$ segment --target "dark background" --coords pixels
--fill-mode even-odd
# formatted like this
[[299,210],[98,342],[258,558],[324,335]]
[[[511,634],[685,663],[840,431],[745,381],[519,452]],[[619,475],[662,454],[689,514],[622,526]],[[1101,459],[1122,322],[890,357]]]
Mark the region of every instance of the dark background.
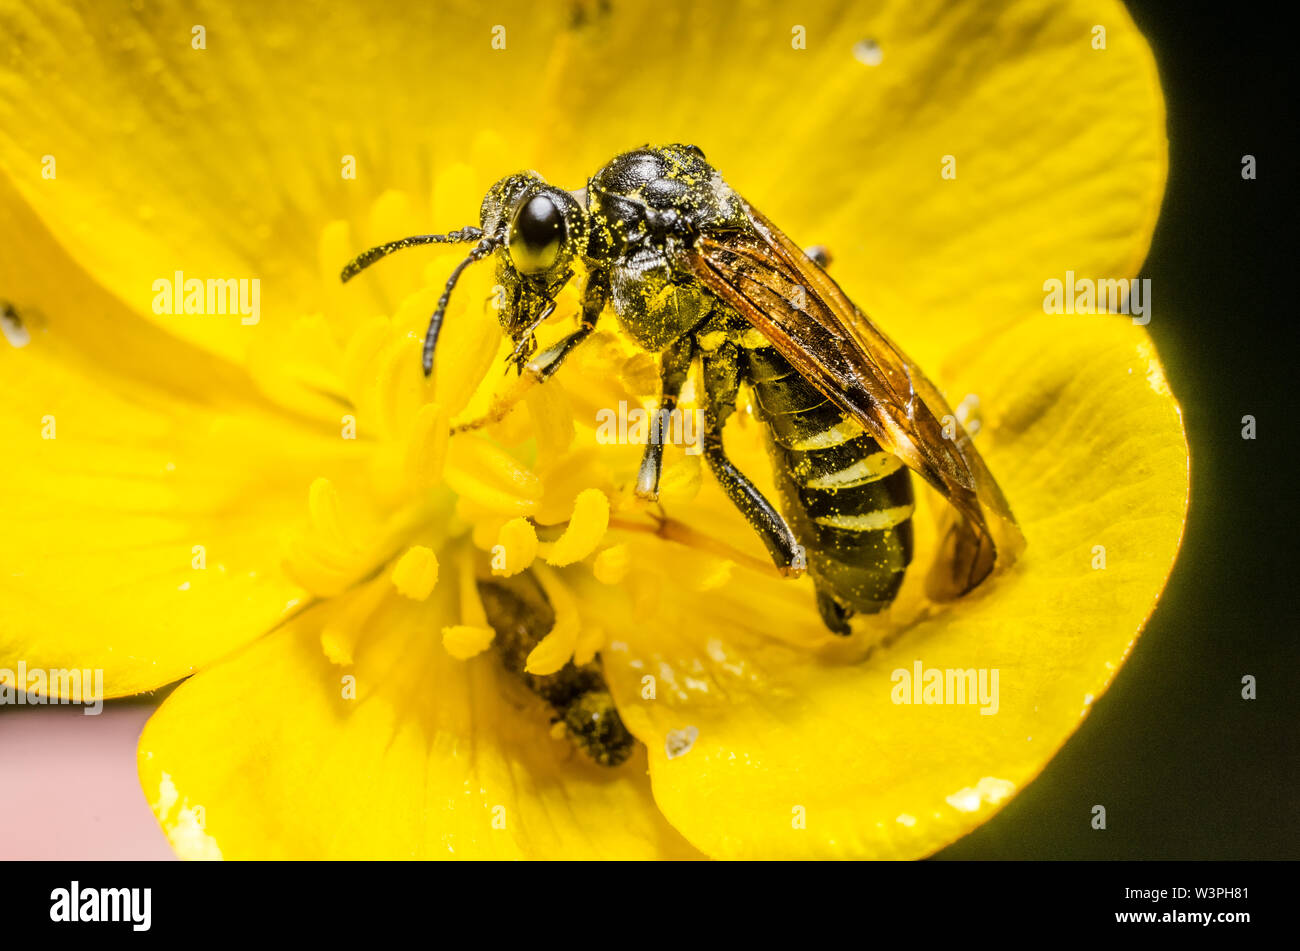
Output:
[[[1203,8],[1170,0],[1129,0],[1128,7],[1156,54],[1168,111],[1171,173],[1153,245],[1140,276],[1152,279],[1152,333],[1184,416],[1192,459],[1190,513],[1182,550],[1161,602],[1113,684],[1044,773],[990,822],[938,854],[938,858],[1069,858],[1200,859],[1300,858],[1300,721],[1297,717],[1297,527],[1296,380],[1296,219],[1295,38],[1277,19],[1274,5],[1222,4]],[[1244,674],[1257,677],[1257,700],[1240,699]],[[1090,828],[1094,804],[1107,807],[1107,830]],[[1255,155],[1257,180],[1242,180],[1242,155]],[[1257,439],[1243,441],[1241,417],[1256,418]]]

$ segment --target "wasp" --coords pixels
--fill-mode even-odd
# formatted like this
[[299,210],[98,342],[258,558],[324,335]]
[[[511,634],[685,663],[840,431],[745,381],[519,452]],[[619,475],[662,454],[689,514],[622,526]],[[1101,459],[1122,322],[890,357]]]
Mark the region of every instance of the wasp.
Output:
[[[947,500],[936,557],[927,577],[927,594],[940,602],[962,596],[1015,559],[1025,543],[1007,501],[976,448],[939,391],[915,363],[859,310],[827,272],[823,252],[809,254],[730,186],[696,146],[680,144],[636,149],[617,156],[572,193],[552,185],[533,171],[509,175],[487,191],[478,224],[447,233],[407,237],[363,252],[342,270],[344,282],[394,250],[429,243],[472,243],[468,256],[453,270],[431,318],[423,349],[423,372],[431,373],[443,316],[458,277],[468,265],[492,255],[506,299],[498,315],[514,346],[510,358],[520,373],[545,382],[592,332],[608,307],[631,340],[660,356],[660,411],[673,411],[688,377],[698,363],[704,407],[703,455],[722,489],[759,536],[781,573],[812,575],[820,617],[831,633],[849,635],[851,616],[879,613],[894,601],[913,556],[914,473]],[[780,504],[775,506],[728,457],[722,435],[744,385],[765,428]],[[554,312],[557,296],[580,265],[586,275],[577,328],[539,354],[534,331]],[[662,465],[662,442],[648,443],[635,489],[642,498],[656,499]]]

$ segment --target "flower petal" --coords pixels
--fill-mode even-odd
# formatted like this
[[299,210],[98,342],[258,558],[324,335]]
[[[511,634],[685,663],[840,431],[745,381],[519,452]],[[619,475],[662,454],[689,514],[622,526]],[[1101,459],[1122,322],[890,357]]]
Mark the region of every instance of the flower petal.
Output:
[[[1121,3],[1110,0],[1024,0],[996,3],[902,2],[774,9],[770,4],[627,4],[565,36],[543,108],[550,134],[535,165],[554,181],[582,181],[614,154],[644,143],[696,143],[729,183],[800,243],[829,247],[832,276],[925,367],[959,342],[981,337],[989,327],[1040,308],[1043,281],[1069,270],[1093,278],[1134,277],[1149,247],[1168,169],[1164,108],[1152,54]],[[871,67],[854,57],[855,44],[874,39],[883,57]],[[795,26],[806,28],[806,49],[792,49]],[[1105,27],[1105,49],[1094,49],[1094,26]],[[942,177],[946,155],[955,159],[956,178]]]
[[[863,856],[913,858],[933,852],[982,821],[1037,775],[1113,678],[1163,587],[1178,549],[1186,508],[1189,463],[1180,418],[1147,334],[1119,318],[1060,317],[1019,324],[940,370],[940,378],[977,391],[988,414],[978,440],[1024,528],[1029,546],[1013,572],[944,609],[924,607],[912,571],[895,612],[909,621],[873,649],[863,634],[841,642],[820,631],[810,592],[803,583],[768,581],[746,569],[701,601],[672,596],[702,573],[695,552],[629,533],[629,544],[660,546],[635,554],[632,578],[658,564],[665,576],[647,583],[657,595],[617,608],[618,591],[592,582],[586,597],[610,628],[611,645],[602,658],[625,724],[648,745],[655,798],[672,824],[697,846],[712,856]],[[918,660],[925,669],[999,671],[998,704],[921,705],[896,702],[896,670],[911,674]],[[925,565],[933,532],[919,512],[917,565]],[[645,700],[647,675],[656,684],[655,699]]]
[[[23,73],[0,72],[0,163],[59,239],[129,306],[149,316],[152,281],[179,269],[198,277],[259,277],[270,321],[322,308],[345,254],[405,230],[442,230],[477,221],[477,199],[498,176],[532,165],[553,181],[576,187],[615,154],[646,142],[692,141],[700,145],[731,183],[799,241],[829,245],[846,290],[924,363],[932,336],[969,339],[1041,298],[1040,283],[1069,269],[1091,277],[1131,277],[1149,246],[1167,168],[1163,107],[1151,53],[1120,2],[1098,0],[952,4],[946,0],[784,9],[755,1],[746,8],[685,2],[562,8],[497,2],[492,19],[506,30],[506,49],[493,49],[493,26],[472,7],[403,6],[399,15],[341,3],[315,11],[308,36],[295,9],[260,6],[252,20],[231,9],[12,6],[0,15],[0,32],[14,38]],[[242,333],[238,318],[167,318],[168,329],[240,359],[258,335]],[[339,218],[365,231],[333,249],[317,269],[319,229]],[[434,196],[433,222],[395,201],[370,209],[382,190]],[[866,38],[883,54],[878,66],[866,66],[852,52]],[[415,258],[381,267],[379,278],[414,274]],[[42,179],[42,155],[57,159],[58,179]],[[482,104],[509,103],[510,119],[496,119]],[[195,24],[206,27],[206,49],[190,46]],[[341,175],[345,155],[359,162],[356,180]],[[492,122],[518,129],[508,143],[490,129]],[[956,179],[941,178],[945,155],[956,161]],[[430,88],[425,63],[438,63],[437,88]],[[1094,49],[1095,26],[1106,28],[1105,49]],[[806,49],[794,48],[794,28],[806,29]]]
[[425,604],[391,595],[369,621],[352,667],[333,666],[318,646],[318,631],[340,607],[329,603],[312,610],[181,685],[147,724],[139,746],[141,783],[173,845],[183,858],[482,858],[693,857],[696,853],[660,817],[649,792],[643,752],[616,770],[595,766],[549,732],[545,705],[503,671],[494,651],[464,662],[451,659],[438,643],[437,631],[453,612],[454,585],[440,585]]
[[[423,199],[409,208],[398,195],[372,207],[372,202],[391,187],[433,200],[441,231],[478,222],[478,204],[489,185],[524,159],[496,156],[496,139],[461,134],[482,127],[482,102],[527,93],[566,11],[502,0],[487,19],[472,4],[404,4],[385,11],[359,4],[325,4],[306,19],[298,7],[170,4],[111,9],[94,3],[70,5],[37,1],[0,6],[0,29],[15,67],[0,67],[0,174],[8,174],[62,244],[129,307],[153,319],[151,282],[180,271],[192,278],[259,278],[266,324],[321,310],[338,290],[338,268],[368,244],[430,229]],[[247,333],[239,316],[166,316],[167,329],[238,362],[247,358],[260,335]],[[355,233],[339,259],[316,262],[322,227],[338,218],[353,224]],[[412,287],[420,257],[415,254],[380,270],[408,279],[389,288]],[[493,49],[492,24],[509,23],[508,52]],[[55,178],[45,178],[45,156],[53,157]],[[468,171],[462,163],[494,155]]]
[[0,378],[5,382],[5,410],[0,415],[0,499],[5,527],[0,536],[0,667],[102,668],[109,697],[149,690],[186,675],[271,627],[304,593],[280,572],[281,536],[287,516],[306,512],[307,487],[319,471],[332,471],[349,486],[362,479],[356,444],[278,414],[260,398],[245,373],[163,333],[124,309],[74,265],[0,178],[0,233],[22,236],[22,256],[0,255],[0,286],[15,308],[27,344],[17,347],[0,337]]

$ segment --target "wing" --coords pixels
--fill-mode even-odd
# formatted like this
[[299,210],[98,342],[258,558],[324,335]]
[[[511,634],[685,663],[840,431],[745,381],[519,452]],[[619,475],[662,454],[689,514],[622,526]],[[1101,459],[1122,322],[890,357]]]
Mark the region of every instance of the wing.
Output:
[[[936,387],[910,359],[861,313],[832,279],[766,217],[741,200],[753,228],[705,231],[690,250],[679,252],[676,262],[756,326],[800,373],[868,431],[882,447],[920,475],[952,504],[941,528],[941,545],[927,583],[930,595],[940,601],[958,597],[982,582],[995,568],[1009,565],[1024,547],[1024,539],[1000,489],[971,440]],[[956,438],[945,438],[942,419],[952,417]]]

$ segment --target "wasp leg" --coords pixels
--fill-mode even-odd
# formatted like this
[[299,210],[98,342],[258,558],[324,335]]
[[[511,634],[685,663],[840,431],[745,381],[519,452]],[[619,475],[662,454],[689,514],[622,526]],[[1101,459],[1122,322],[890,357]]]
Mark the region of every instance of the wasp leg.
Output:
[[476,430],[503,420],[533,385],[544,382],[557,371],[566,357],[593,332],[596,322],[608,298],[608,286],[603,275],[592,275],[584,289],[583,296],[581,326],[526,364],[520,378],[507,393],[494,399],[488,413],[452,427],[453,434]]
[[583,292],[581,323],[578,329],[566,336],[539,355],[530,360],[526,368],[527,372],[536,378],[537,382],[544,382],[554,374],[568,355],[591,335],[595,328],[597,320],[607,301],[609,292],[607,279],[602,272],[590,275]]
[[735,346],[727,342],[716,351],[704,355],[702,375],[706,397],[705,402],[706,424],[703,439],[703,451],[711,470],[732,502],[760,536],[782,574],[794,577],[806,569],[806,553],[779,512],[726,456],[723,444],[723,428],[728,417],[734,412],[739,385],[739,355]]
[[546,302],[538,317],[534,319],[532,323],[519,332],[518,340],[512,352],[505,357],[504,363],[517,365],[521,373],[536,349],[535,329],[547,320],[557,307],[557,302],[552,298]]
[[522,371],[536,349],[535,333],[538,327],[548,319],[558,306],[555,297],[572,278],[573,270],[566,271],[551,284],[546,295],[538,295],[543,305],[537,316],[533,318],[529,324],[516,332],[516,344],[512,351],[505,359],[506,364],[515,364]]
[[669,431],[671,414],[676,408],[680,392],[688,376],[694,356],[694,337],[688,334],[681,337],[672,345],[664,351],[661,360],[661,397],[658,411],[654,418],[640,468],[635,492],[638,497],[650,501],[657,500],[662,464],[665,433]]

